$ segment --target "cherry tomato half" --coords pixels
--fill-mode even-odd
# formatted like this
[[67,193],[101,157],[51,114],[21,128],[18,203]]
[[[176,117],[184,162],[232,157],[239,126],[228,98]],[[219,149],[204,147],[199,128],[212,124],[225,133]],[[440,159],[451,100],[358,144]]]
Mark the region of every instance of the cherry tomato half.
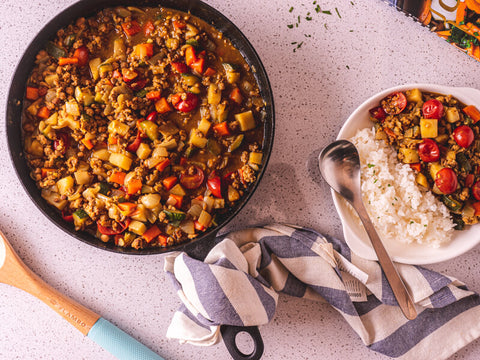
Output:
[[407,104],[407,100],[405,94],[401,92],[396,92],[391,94],[386,97],[381,101],[381,105],[384,111],[388,114],[394,115],[399,114],[406,108]]
[[182,112],[189,112],[193,110],[197,107],[198,103],[198,98],[195,94],[187,92],[186,97],[176,104],[174,106],[176,109]]
[[116,228],[116,229],[108,227],[102,226],[97,220],[97,228],[100,233],[104,235],[117,235],[123,233],[126,229],[132,220],[128,219],[124,222],[118,222]]
[[468,147],[473,143],[474,139],[474,133],[472,129],[468,126],[467,125],[463,125],[458,127],[453,131],[453,135],[454,139],[458,145],[464,148]]
[[85,46],[81,46],[74,51],[73,57],[78,59],[78,66],[85,66],[89,61],[89,52],[87,47]]
[[180,176],[180,182],[185,188],[190,189],[195,189],[201,186],[204,180],[205,176],[203,170],[198,167],[194,165],[190,167],[189,167],[186,172],[182,173]]
[[183,74],[188,72],[188,68],[186,64],[181,62],[172,62],[171,65],[173,69],[179,73]]
[[424,103],[422,109],[423,117],[427,119],[440,119],[443,115],[444,113],[444,109],[443,105],[439,100],[435,99],[430,99]]
[[440,156],[440,152],[439,148],[437,144],[434,140],[427,138],[422,141],[423,142],[418,145],[418,153],[421,160],[425,162],[433,162],[439,160]]
[[216,173],[212,172],[207,181],[207,186],[214,196],[218,198],[222,198],[222,182],[220,176],[216,175]]
[[457,177],[454,171],[450,168],[443,168],[436,173],[435,183],[439,190],[444,194],[452,194],[456,190],[458,183]]
[[480,201],[480,181],[477,181],[472,187],[472,193],[475,198]]
[[370,116],[376,120],[381,121],[385,120],[385,119],[387,115],[383,108],[379,106],[369,110]]

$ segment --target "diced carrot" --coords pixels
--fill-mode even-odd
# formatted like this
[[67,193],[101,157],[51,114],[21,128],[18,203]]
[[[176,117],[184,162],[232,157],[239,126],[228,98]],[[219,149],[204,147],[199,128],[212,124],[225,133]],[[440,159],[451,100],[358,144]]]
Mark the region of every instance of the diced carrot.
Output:
[[179,195],[171,194],[169,194],[169,197],[167,201],[167,204],[170,204],[177,208],[179,208],[182,206],[183,200],[183,196]]
[[167,245],[167,237],[163,235],[159,235],[158,238],[158,242],[159,242],[161,246],[166,247]]
[[412,169],[418,172],[422,171],[421,170],[421,163],[411,163],[410,166]]
[[124,216],[128,216],[132,214],[136,209],[137,208],[137,204],[128,202],[124,202],[122,203],[118,203],[118,207],[119,207],[121,211]]
[[161,234],[161,232],[157,225],[154,225],[148,229],[142,236],[146,241],[148,243],[149,243],[154,239]]
[[154,32],[155,28],[155,27],[152,21],[150,20],[146,22],[144,26],[144,32],[145,36],[149,36]]
[[478,60],[480,60],[480,46],[476,45],[472,45],[473,49],[473,57]]
[[190,67],[191,69],[199,74],[203,74],[204,70],[205,63],[205,59],[201,58],[199,58],[190,65]]
[[153,90],[146,93],[146,98],[152,101],[156,101],[160,99],[161,97],[161,91],[157,90]]
[[34,87],[27,87],[26,90],[26,95],[25,95],[27,99],[33,101],[38,99],[39,97],[39,89]]
[[474,215],[476,216],[480,216],[480,202],[476,202],[471,205],[474,207],[475,211]]
[[86,146],[88,150],[91,150],[94,146],[90,139],[85,139],[85,138],[80,141]]
[[39,118],[46,119],[50,116],[50,111],[46,106],[42,106],[37,112],[37,115]]
[[162,172],[166,167],[170,165],[171,162],[168,158],[162,161],[158,164],[157,164],[155,168],[159,171]]
[[205,227],[196,220],[194,222],[194,228],[199,231],[204,231],[205,229]]
[[153,56],[153,43],[143,43],[135,46],[135,54],[140,58],[150,57]]
[[127,192],[128,195],[132,195],[135,194],[141,190],[142,186],[142,181],[139,179],[134,179],[136,178],[132,179],[126,184]]
[[174,27],[177,29],[184,29],[186,27],[186,23],[182,21],[174,20],[172,22]]
[[448,39],[451,35],[451,30],[445,30],[441,31],[436,31],[435,33],[439,36],[445,39]]
[[115,78],[122,78],[122,76],[121,72],[117,69],[115,69],[112,74],[112,77]]
[[108,144],[113,145],[113,144],[117,144],[118,140],[117,138],[112,135],[114,134],[109,134],[108,140]]
[[204,75],[207,76],[212,76],[216,74],[216,70],[210,67],[209,67],[205,70]]
[[166,178],[162,181],[162,182],[164,186],[167,191],[171,189],[177,182],[178,180],[176,176],[171,176]]
[[79,61],[79,59],[74,57],[70,58],[60,57],[58,60],[58,64],[61,66],[70,64],[75,65],[77,65]]
[[133,21],[122,23],[122,28],[126,35],[131,36],[135,35],[136,34],[142,30],[141,26],[140,25],[137,21],[133,20]]
[[182,62],[172,62],[171,65],[173,69],[179,73],[183,74],[188,72],[188,68],[186,64]]
[[455,22],[458,24],[464,21],[465,19],[467,7],[466,2],[459,2],[457,8],[456,14],[456,18]]
[[177,104],[181,101],[181,95],[177,93],[178,94],[174,94],[170,95],[170,99],[171,103],[175,106]]
[[467,188],[472,186],[474,182],[475,178],[476,177],[472,174],[468,174],[465,179],[465,187],[467,187]]
[[214,132],[220,136],[227,136],[231,135],[231,134],[230,130],[226,121],[223,122],[215,125],[213,127]]
[[207,51],[203,50],[199,52],[197,56],[197,58],[205,58],[206,56],[206,52]]
[[396,138],[397,137],[395,133],[390,129],[385,127],[383,130],[384,130],[387,135],[393,138]]
[[124,172],[113,172],[110,176],[108,180],[110,182],[116,183],[123,186],[126,175],[126,173]]
[[179,163],[179,165],[183,166],[184,165],[187,163],[187,159],[185,157],[181,157]]
[[243,99],[240,89],[237,87],[235,87],[231,92],[229,96],[230,100],[234,101],[235,103],[240,104],[242,103]]
[[463,108],[463,112],[470,117],[473,121],[475,123],[479,121],[480,121],[480,112],[474,105],[470,105]]
[[188,46],[185,50],[185,57],[187,66],[191,66],[194,62],[198,60],[195,49],[194,50],[193,46]]
[[165,113],[171,111],[172,109],[166,98],[163,97],[156,101],[155,106],[157,112],[160,113]]
[[124,81],[128,83],[129,82],[133,81],[136,77],[137,79],[138,74],[135,70],[131,70],[126,68],[123,68],[122,71],[122,76]]
[[50,168],[42,168],[41,171],[41,175],[42,179],[46,178],[50,172],[52,172],[56,171],[56,169]]

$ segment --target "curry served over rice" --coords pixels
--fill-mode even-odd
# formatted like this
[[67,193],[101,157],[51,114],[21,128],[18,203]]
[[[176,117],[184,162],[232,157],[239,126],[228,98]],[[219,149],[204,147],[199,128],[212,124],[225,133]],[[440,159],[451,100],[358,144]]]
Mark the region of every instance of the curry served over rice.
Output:
[[480,217],[480,114],[476,106],[463,104],[452,96],[423,92],[417,88],[404,92],[396,92],[384,98],[378,106],[370,110],[370,118],[375,124],[377,139],[386,141],[397,150],[398,159],[416,171],[416,183],[423,188],[432,191],[449,209],[458,230],[465,226],[477,223]]
[[90,18],[79,18],[76,22],[57,32],[57,36],[37,55],[36,64],[26,85],[23,122],[25,152],[32,176],[46,201],[60,211],[65,221],[73,222],[76,230],[92,232],[103,241],[123,247],[143,248],[172,246],[196,237],[217,224],[218,218],[242,198],[255,181],[262,162],[262,149],[264,105],[252,71],[237,49],[214,28],[196,17],[170,9],[119,7],[104,10]]

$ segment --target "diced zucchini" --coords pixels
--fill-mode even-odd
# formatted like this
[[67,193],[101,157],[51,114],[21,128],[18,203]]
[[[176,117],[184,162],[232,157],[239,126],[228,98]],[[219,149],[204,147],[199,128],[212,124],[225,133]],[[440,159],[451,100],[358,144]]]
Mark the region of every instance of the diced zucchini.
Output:
[[235,137],[235,138],[229,146],[228,148],[228,152],[232,152],[239,148],[243,141],[244,137],[244,135],[243,134],[239,134],[239,135]]
[[453,197],[447,195],[443,195],[442,197],[442,201],[450,210],[454,211],[458,211],[461,209],[462,205],[462,203],[454,199],[453,198]]
[[468,173],[472,170],[472,167],[470,162],[466,154],[462,152],[458,152],[457,154],[456,152],[456,161],[465,172]]
[[97,192],[103,195],[108,196],[110,192],[110,188],[111,189],[109,184],[105,182],[101,182],[97,184],[96,187]]
[[416,180],[417,184],[418,184],[423,187],[427,189],[429,188],[429,186],[427,178],[423,173],[420,172],[416,174]]
[[169,193],[180,196],[185,196],[186,194],[185,190],[183,188],[180,184],[175,184],[169,191]]
[[426,119],[422,118],[420,121],[420,127],[421,137],[424,138],[434,138],[438,136],[438,120],[436,119]]
[[67,195],[68,192],[73,188],[74,184],[74,180],[72,176],[67,176],[57,181],[56,186],[57,184],[58,193],[59,191],[60,195]]
[[421,90],[417,89],[411,89],[413,90],[406,91],[406,95],[408,103],[409,102],[417,102],[417,103],[422,101],[422,94]]
[[147,229],[146,225],[144,223],[137,220],[133,220],[129,225],[128,229],[132,232],[138,235],[143,235]]
[[57,59],[58,59],[61,57],[66,57],[67,54],[65,50],[60,48],[53,43],[54,42],[49,41],[46,46],[45,49],[49,55]]
[[249,163],[253,164],[257,164],[258,165],[262,163],[263,154],[260,152],[251,152],[249,156]]
[[215,139],[211,138],[207,140],[207,150],[212,154],[216,156],[220,155],[222,151],[222,149],[220,145]]
[[89,219],[89,217],[85,210],[81,209],[78,209],[72,214],[75,226],[75,227],[80,228],[82,227],[85,222]]
[[109,161],[111,164],[116,166],[125,170],[129,170],[132,164],[132,159],[125,155],[120,153],[111,153],[110,158],[109,156]]
[[247,131],[255,128],[256,127],[255,120],[253,114],[251,110],[241,113],[235,115],[235,119],[239,122],[241,132],[242,131]]
[[123,136],[127,135],[130,129],[130,127],[128,125],[116,120],[112,121],[111,121],[108,127],[108,132],[112,134],[118,134],[122,136]]
[[141,143],[138,148],[136,152],[138,158],[143,159],[141,160],[147,159],[151,152],[151,150],[148,144],[145,143]]
[[446,120],[450,123],[454,123],[460,120],[460,115],[458,109],[455,107],[448,107],[445,112]]
[[224,63],[221,65],[223,65],[225,72],[226,78],[228,83],[232,84],[237,82],[240,78],[239,66],[235,64],[229,63]]
[[107,63],[104,63],[98,66],[98,73],[99,77],[103,77],[109,72],[113,71],[113,67],[111,64]]
[[203,134],[199,131],[195,129],[194,128],[191,132],[190,136],[189,143],[199,148],[205,148],[207,144],[208,140],[207,138],[203,136]]
[[118,58],[116,57],[121,57],[125,56],[126,48],[124,42],[122,38],[116,38],[113,43],[113,57]]
[[101,59],[99,58],[95,58],[89,61],[89,63],[90,71],[92,75],[93,80],[95,80],[96,81],[99,77],[99,73],[98,68],[101,63]]
[[87,106],[91,105],[94,101],[94,97],[89,89],[83,89],[78,86],[75,89],[75,97],[78,103],[81,103]]
[[415,149],[403,148],[399,148],[399,158],[403,163],[408,164],[414,163],[418,163],[420,160],[418,153],[419,152]]
[[137,236],[133,233],[127,231],[123,233],[121,238],[119,238],[116,244],[117,246],[126,247],[130,245],[136,237]]
[[89,184],[92,180],[92,175],[90,175],[88,171],[84,170],[79,170],[74,173],[74,175],[76,183],[80,185],[84,185]]
[[159,134],[158,127],[154,122],[145,120],[140,123],[140,127],[151,140],[153,141],[157,140]]
[[200,80],[197,76],[190,74],[182,74],[182,78],[184,82],[187,86],[192,86],[199,82]]
[[58,79],[58,74],[50,74],[45,76],[45,81],[51,88],[55,86],[55,81],[59,80]]
[[206,136],[211,126],[211,124],[207,119],[203,118],[202,118],[198,125],[198,130],[200,131]]
[[106,149],[100,149],[98,150],[97,150],[92,153],[92,157],[99,159],[103,161],[108,161],[110,157],[110,151],[109,151]]
[[164,210],[163,212],[166,214],[167,218],[174,226],[178,226],[182,220],[183,221],[185,219],[186,215],[184,212],[180,211],[174,211]]

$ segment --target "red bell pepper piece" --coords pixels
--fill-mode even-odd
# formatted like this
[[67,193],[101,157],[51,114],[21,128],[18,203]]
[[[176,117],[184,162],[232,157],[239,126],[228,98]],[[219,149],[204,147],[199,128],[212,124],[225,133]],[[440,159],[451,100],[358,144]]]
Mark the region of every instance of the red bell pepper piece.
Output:
[[131,36],[132,36],[140,32],[142,29],[140,25],[137,21],[133,20],[133,21],[122,23],[122,28],[126,35]]
[[140,131],[138,131],[135,139],[134,142],[133,142],[127,146],[126,150],[130,152],[136,152],[142,142],[142,135]]

